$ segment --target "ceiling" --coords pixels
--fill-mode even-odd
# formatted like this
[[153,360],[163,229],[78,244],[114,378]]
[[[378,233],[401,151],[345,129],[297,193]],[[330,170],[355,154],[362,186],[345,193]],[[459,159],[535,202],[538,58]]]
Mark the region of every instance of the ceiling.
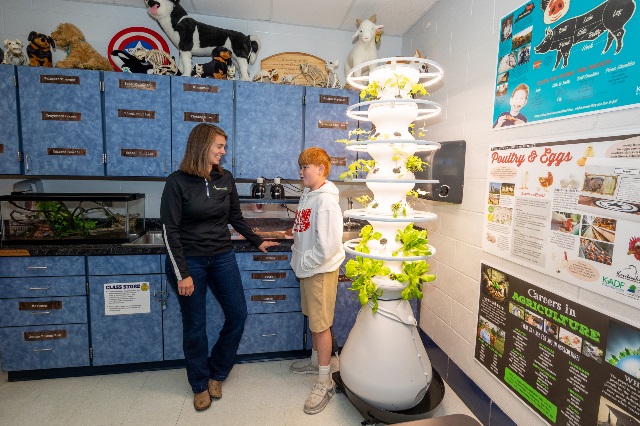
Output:
[[[439,0],[276,0],[181,0],[181,5],[190,13],[257,21],[261,21],[338,30],[356,31],[356,18],[367,19],[373,14],[377,14],[377,23],[384,25],[383,33],[388,36],[403,36]],[[143,8],[145,0],[75,0],[88,3],[110,4]]]

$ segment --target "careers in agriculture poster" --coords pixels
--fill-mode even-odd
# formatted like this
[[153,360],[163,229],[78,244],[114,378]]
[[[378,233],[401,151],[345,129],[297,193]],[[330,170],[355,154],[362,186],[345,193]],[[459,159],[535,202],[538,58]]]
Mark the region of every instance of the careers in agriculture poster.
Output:
[[636,12],[637,0],[537,0],[529,2],[506,16],[500,21],[498,57],[494,94],[493,129],[499,129],[609,109],[636,106],[640,103],[640,81],[638,77],[640,62],[640,51],[636,46],[640,31],[640,13]]
[[552,425],[635,425],[640,423],[640,329],[581,305],[575,301],[564,298],[484,263],[481,267],[481,287],[478,314],[475,358],[507,387],[533,409],[539,416]]

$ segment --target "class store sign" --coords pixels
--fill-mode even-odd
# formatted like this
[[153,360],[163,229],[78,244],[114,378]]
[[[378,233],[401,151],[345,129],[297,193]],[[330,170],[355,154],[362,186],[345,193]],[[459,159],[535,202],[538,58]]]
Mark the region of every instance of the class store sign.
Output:
[[640,106],[640,81],[637,77],[640,65],[640,51],[635,47],[640,33],[640,14],[636,13],[637,0],[541,0],[528,2],[502,18],[500,22],[494,98],[493,129],[498,129],[607,110]]

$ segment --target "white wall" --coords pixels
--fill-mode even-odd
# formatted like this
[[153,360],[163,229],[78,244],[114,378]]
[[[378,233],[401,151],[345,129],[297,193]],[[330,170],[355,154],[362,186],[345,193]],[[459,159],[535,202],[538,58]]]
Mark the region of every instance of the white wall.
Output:
[[480,263],[486,261],[557,294],[570,298],[599,311],[637,325],[640,317],[639,310],[502,259],[483,253],[481,247],[488,152],[489,145],[504,142],[518,142],[526,139],[557,140],[620,134],[638,133],[640,129],[640,115],[635,108],[525,126],[501,131],[491,131],[495,72],[497,63],[498,27],[503,16],[524,4],[524,0],[445,0],[439,2],[403,38],[402,54],[409,55],[418,49],[429,58],[441,64],[445,71],[444,82],[432,93],[431,100],[442,104],[445,113],[428,128],[434,141],[466,140],[467,146],[463,204],[459,205],[434,204],[432,209],[440,218],[428,237],[438,251],[432,266],[438,277],[434,285],[426,289],[422,305],[421,326],[438,345],[517,423],[533,426],[546,424],[503,386],[474,359],[475,335],[479,294]]

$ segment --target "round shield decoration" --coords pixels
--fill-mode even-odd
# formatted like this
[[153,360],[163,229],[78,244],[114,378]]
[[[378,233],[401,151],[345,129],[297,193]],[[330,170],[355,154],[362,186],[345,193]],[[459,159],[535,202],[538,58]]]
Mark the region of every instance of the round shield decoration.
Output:
[[116,71],[122,71],[123,61],[117,57],[114,57],[110,54],[115,50],[121,50],[129,52],[133,51],[137,47],[143,47],[149,50],[161,50],[170,55],[169,46],[163,37],[156,32],[145,27],[130,27],[122,30],[115,34],[109,42],[107,56],[111,64]]

